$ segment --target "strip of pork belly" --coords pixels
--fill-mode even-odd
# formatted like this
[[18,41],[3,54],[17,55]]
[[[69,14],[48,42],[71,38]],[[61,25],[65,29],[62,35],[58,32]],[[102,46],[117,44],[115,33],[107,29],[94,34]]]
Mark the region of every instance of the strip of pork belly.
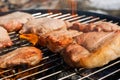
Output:
[[40,19],[31,20],[29,21],[25,24],[20,32],[22,34],[29,33],[33,33],[38,35],[42,35],[50,32],[56,30],[62,29],[66,29],[68,25],[67,24],[67,23],[63,21],[58,19],[48,18],[38,18]]
[[23,12],[16,11],[18,12],[14,12],[3,16],[0,16],[0,25],[4,27],[8,32],[17,31],[21,29],[23,25],[24,24],[29,20],[34,19],[34,18],[31,14]]
[[60,52],[61,51],[67,46],[74,41],[73,38],[74,37],[78,35],[82,34],[82,32],[79,32],[75,30],[58,30],[60,31],[55,31],[47,35],[46,40],[46,44],[47,46],[51,51],[57,53],[55,52]]
[[28,47],[24,47],[18,48],[15,50],[5,54],[5,55],[0,56],[0,68],[4,68],[13,67],[19,65],[27,64],[27,65],[31,66],[35,65],[40,62],[42,58],[42,54],[41,50],[38,49],[34,47],[26,46]]
[[71,44],[68,46],[66,48],[63,53],[60,54],[63,56],[63,57],[66,63],[72,67],[76,67],[93,68],[100,67],[107,64],[111,61],[116,59],[120,57],[120,47],[119,49],[120,43],[120,32],[116,32],[112,38],[108,39],[102,44],[101,45],[101,46],[94,51],[90,51],[88,50],[84,47],[76,43],[72,44]]
[[5,47],[12,46],[13,43],[12,42],[8,34],[7,30],[0,26],[0,49],[4,48]]
[[90,51],[97,49],[102,43],[105,43],[103,42],[107,39],[110,39],[112,36],[113,38],[114,32],[87,32],[89,33],[84,33],[76,37],[75,38],[76,42],[84,47]]
[[77,22],[73,24],[74,25],[69,28],[72,29],[85,32],[98,31],[98,32],[103,31],[108,32],[115,31],[119,31],[120,30],[120,26],[117,25],[109,22],[102,22],[94,23],[86,24],[82,24]]

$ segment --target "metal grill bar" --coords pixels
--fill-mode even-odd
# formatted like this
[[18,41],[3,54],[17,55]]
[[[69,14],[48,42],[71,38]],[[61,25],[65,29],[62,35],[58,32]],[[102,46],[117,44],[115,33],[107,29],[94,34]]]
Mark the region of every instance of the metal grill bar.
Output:
[[[73,16],[71,14],[62,14],[62,13],[57,13],[57,14],[50,13],[48,14],[47,12],[46,14],[42,14],[42,15],[40,14],[40,15],[36,14],[37,16],[34,16],[35,18],[40,18],[40,17],[50,17],[50,18],[54,18],[54,19],[61,19],[61,20],[69,19],[65,21],[70,21],[71,22],[74,23],[74,22],[88,23],[88,22],[92,22],[97,20],[99,20],[99,17],[95,18],[92,17],[93,16],[85,17],[85,15],[82,15],[82,16],[77,16],[78,14],[75,15]],[[90,18],[93,18],[93,19],[90,19]],[[50,16],[49,14],[51,14]],[[82,18],[81,20],[80,18]],[[81,22],[82,20],[83,22]],[[35,14],[34,14],[35,15]],[[62,14],[62,15],[61,15]],[[83,17],[84,17],[84,18]],[[79,20],[78,20],[79,19]],[[90,19],[90,20],[89,19]],[[102,20],[101,21],[102,21]]]
[[12,35],[16,33],[17,32],[11,32],[7,34]]
[[93,22],[100,19],[99,17],[95,18],[94,18],[90,20],[83,22],[81,23],[85,24],[91,22]]
[[119,61],[116,61],[116,62],[112,64],[107,66],[95,71],[95,72],[92,73],[79,79],[77,80],[81,80],[89,77],[90,76],[94,75],[95,74],[108,68],[111,67],[116,64],[120,63],[120,59]]
[[102,80],[118,72],[120,72],[120,69],[115,70],[114,72],[110,73],[107,75],[103,77],[102,77],[99,79],[97,80]]
[[52,54],[54,55],[47,56],[42,59],[42,60],[49,59],[51,57],[53,57],[57,55],[58,54]]
[[49,16],[46,17],[50,18],[53,18],[57,16],[59,16],[63,13],[56,13],[58,14],[53,14]]
[[61,19],[61,20],[65,20],[73,18],[79,16],[77,15],[73,15],[75,16],[70,16],[62,18]]
[[0,73],[1,74],[11,71],[13,69],[9,69],[1,72]]
[[114,21],[108,21],[112,23]]
[[[94,22],[96,23],[100,21],[106,21],[106,19],[100,20],[100,18],[99,17],[95,18],[93,18],[93,16],[84,17],[86,16],[84,15],[80,16],[74,15],[76,16],[71,16],[71,14],[65,14],[59,13],[55,14],[51,13],[52,14],[45,14],[47,15],[43,14],[41,16],[41,14],[36,16],[35,14],[36,19],[37,18],[44,17],[51,17],[55,19],[59,19],[68,21],[77,22],[85,23]],[[93,73],[83,77],[81,79],[87,78],[92,75],[99,72],[112,66],[120,62],[118,60],[117,62],[108,66],[98,70],[94,72]],[[50,69],[51,69],[51,67],[47,69],[45,69],[41,71],[36,72],[31,75],[26,76],[22,78],[19,79],[24,79],[37,74],[41,73]],[[47,78],[62,72],[61,70],[58,71],[53,73],[46,76],[44,76],[38,79],[39,80]],[[74,75],[76,75],[76,73],[72,73],[59,79],[60,80],[62,80]],[[46,59],[47,59],[51,56],[46,56],[48,57],[44,57],[43,60]],[[46,49],[44,50],[42,51],[44,51],[48,50]],[[51,57],[54,56],[56,55],[52,55]],[[112,22],[111,20],[110,22]],[[54,67],[53,65],[52,67]]]
[[[57,79],[59,80],[62,80],[70,77],[77,74],[78,73],[73,73],[71,74],[70,74],[61,78]],[[79,72],[80,71],[81,71],[85,69],[86,68],[80,68]]]
[[59,19],[64,17],[72,15],[69,13],[68,14],[64,14],[56,17],[53,19]]
[[107,20],[105,19],[101,19],[99,20],[94,22],[94,24],[102,21],[103,22]]
[[47,14],[43,14],[36,16],[35,17],[35,18],[39,18],[48,16],[52,14],[53,13],[45,13]]
[[42,49],[42,51],[49,51],[47,50],[49,49],[46,48]]
[[[25,70],[11,75],[7,76],[3,78],[0,79],[6,79],[14,76],[17,75],[24,73],[37,68],[45,65],[56,61],[61,59],[59,58],[57,59],[51,60],[47,62],[36,66]],[[44,71],[44,70],[43,69],[43,71]]]
[[77,20],[74,22],[79,22],[87,20],[93,18],[93,16],[88,16],[90,17],[86,17],[82,19]]
[[85,15],[81,15],[83,16],[78,16],[74,18],[67,20],[68,21],[73,22],[71,21],[75,21],[81,18],[85,17]]
[[66,76],[59,79],[57,80],[62,80],[71,76],[76,75],[76,73],[72,73],[72,74]]
[[[62,20],[68,19],[68,20],[65,21],[72,21],[74,23],[74,22],[80,22],[83,21],[84,23],[88,23],[89,22],[97,20],[98,18],[93,18],[92,16],[89,16],[89,17],[85,17],[85,15],[82,15],[82,16],[76,16],[77,14],[75,15],[75,18],[72,18],[73,16],[71,14],[63,14],[63,15],[60,15],[60,14],[55,14],[55,16],[54,19],[61,19]],[[36,18],[40,18],[40,17],[51,17],[53,14],[51,13],[52,15],[49,15],[49,14],[43,14],[43,15],[35,16]],[[82,17],[85,17],[85,18],[82,18]],[[72,19],[69,19],[69,18],[72,18]],[[81,17],[82,19],[80,19]],[[92,17],[93,19],[91,19]],[[91,20],[89,20],[90,18]],[[87,22],[85,20],[87,20]],[[57,16],[56,16],[57,15]],[[79,20],[78,19],[79,19]]]
[[[74,16],[69,13],[68,14],[64,14],[60,13],[54,14],[50,12],[50,13],[43,14],[40,12],[38,13],[32,14],[32,16],[34,16],[36,18],[46,17],[50,18],[59,19],[72,22],[72,23],[76,22],[80,22],[84,24],[86,24],[92,22],[97,23],[101,21],[106,21],[106,19],[101,19],[98,17],[88,16],[84,15],[78,16],[78,14],[74,15]],[[35,69],[39,68],[48,64],[50,64],[59,60],[61,60],[60,56],[58,59],[57,54],[54,54],[46,56],[42,59],[42,61],[47,60],[54,57],[56,58],[46,62],[44,62],[38,65],[24,70],[16,73],[15,71],[14,73],[15,69],[9,69],[2,72],[0,74],[3,74],[8,72],[13,71],[13,73],[9,75],[2,78],[0,79],[7,79],[17,75],[19,75],[23,73],[28,72]],[[33,76],[41,73],[45,73],[47,71],[55,68],[61,65],[63,65],[63,63],[58,63],[60,64],[57,64],[53,66],[46,68],[28,75],[20,78],[18,80],[26,79]],[[117,61],[107,66],[99,69],[99,70],[94,71],[94,72],[82,77],[83,78],[78,79],[80,80],[85,79],[87,79],[85,78],[90,79],[89,77],[95,74],[115,65],[116,64],[120,63],[120,60]],[[14,39],[11,40],[16,42],[16,46],[17,45],[21,44],[21,40],[20,42],[18,38],[14,38],[20,36],[17,34],[16,36],[16,32],[11,32],[13,33],[9,33],[10,37]],[[61,70],[58,70],[54,72],[51,74],[45,76],[41,76],[43,77],[36,79],[38,80],[45,79],[53,76],[63,72],[63,69],[59,69]],[[66,79],[77,74],[76,72],[71,72],[73,73],[67,74],[67,75],[60,78],[58,79],[61,80]],[[111,73],[100,78],[99,80],[101,80],[116,73],[120,71],[120,69],[119,69],[117,70],[116,70]],[[13,47],[9,48],[11,49],[6,49],[2,51],[0,51],[0,53],[10,51],[15,49],[19,47],[15,46]],[[29,43],[28,43],[24,40],[23,39],[21,47],[22,46],[27,46],[31,44]],[[47,48],[43,48],[42,51],[44,52],[49,50]],[[82,69],[78,71],[80,71],[84,69],[85,68],[80,68]],[[112,21],[108,21],[112,23],[114,22]],[[119,23],[114,23],[117,24]]]
[[34,16],[41,15],[43,13],[39,12],[31,15]]
[[51,69],[55,69],[53,68],[60,66],[62,64],[58,64],[56,65],[43,70],[37,72],[32,74],[18,79],[19,80],[25,79],[32,76],[42,73]]
[[53,76],[62,72],[62,70],[60,70],[51,74],[38,79],[36,80],[40,80],[45,79],[49,77]]
[[[85,15],[83,15],[81,17],[80,16],[76,16],[76,15],[78,15],[77,13],[75,16],[77,17],[74,18],[72,18],[72,15],[69,14],[62,14],[62,13],[53,14],[51,11],[50,13],[46,13],[46,14],[41,14],[41,12],[37,13],[31,15],[34,16],[35,18],[40,18],[40,17],[50,17],[50,18],[54,18],[55,17],[55,19],[62,18],[62,20],[68,19],[68,20],[65,21],[73,21],[73,20],[81,18],[81,17],[85,17]],[[95,20],[98,20],[95,18],[95,20],[93,19],[89,21],[89,20],[82,23],[87,23],[92,21],[95,21],[96,24],[96,21]],[[80,21],[78,19],[77,22],[81,22],[81,20]],[[72,19],[68,19],[70,16]],[[103,21],[106,21],[106,19],[103,19]],[[83,19],[82,21],[84,21],[84,18]],[[110,21],[110,22],[113,22],[113,21]],[[115,24],[118,24],[118,23],[115,23]],[[90,16],[88,18],[89,19]],[[102,20],[99,20],[102,21]],[[97,22],[99,22],[97,21]],[[68,17],[67,17],[68,16]],[[86,20],[86,19],[85,19]],[[76,21],[75,21],[76,22]]]

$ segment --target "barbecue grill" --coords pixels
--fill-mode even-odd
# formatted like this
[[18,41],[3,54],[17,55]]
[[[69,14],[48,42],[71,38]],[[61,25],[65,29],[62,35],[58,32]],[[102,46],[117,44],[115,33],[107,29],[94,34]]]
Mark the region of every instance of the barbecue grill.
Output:
[[[99,68],[87,69],[80,67],[82,68],[71,68],[65,63],[64,62],[62,58],[59,54],[55,54],[48,50],[47,48],[39,46],[35,46],[42,50],[44,56],[41,62],[38,64],[34,66],[20,65],[22,66],[16,66],[12,68],[1,70],[0,71],[0,80],[12,79],[24,80],[57,80],[55,79],[62,80],[83,80],[98,80],[96,79],[103,80],[116,80],[120,79],[119,72],[120,74],[120,58],[117,59],[104,66]],[[46,10],[24,10],[24,12],[27,12],[32,14],[35,18],[48,17],[69,21],[73,23],[77,21],[83,23],[88,23],[92,22],[96,23],[100,21],[105,21],[113,23],[120,25],[120,18],[115,17],[107,15],[98,14],[84,11],[76,11],[77,14],[71,15],[71,12],[73,11],[67,10],[50,10],[52,11],[48,13],[48,11]],[[9,47],[6,48],[0,51],[0,55],[6,54],[6,53],[11,51],[17,48],[24,46],[28,46],[32,45],[29,41],[25,40],[19,39],[19,34],[16,32],[11,32],[9,34],[14,44],[13,46]],[[10,13],[10,12],[6,12],[8,13],[0,13],[0,15],[2,15]],[[95,63],[90,63],[93,64]],[[14,11],[10,11],[12,12]]]

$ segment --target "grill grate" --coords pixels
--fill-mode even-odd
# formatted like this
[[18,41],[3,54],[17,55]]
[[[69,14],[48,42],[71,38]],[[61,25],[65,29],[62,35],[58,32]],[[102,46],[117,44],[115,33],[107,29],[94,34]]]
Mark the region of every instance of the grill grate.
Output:
[[[82,68],[76,69],[71,68],[66,64],[65,64],[63,60],[59,54],[54,54],[46,48],[38,46],[38,48],[42,50],[43,52],[43,59],[38,65],[30,67],[26,66],[19,66],[9,69],[4,70],[0,70],[0,78],[1,80],[8,79],[15,79],[22,80],[26,79],[31,80],[46,80],[44,79],[51,80],[55,79],[62,80],[68,80],[66,79],[75,80],[84,80],[88,79],[89,80],[94,80],[98,79],[101,80],[110,79],[114,77],[115,79],[119,79],[116,74],[120,73],[120,58],[110,62],[110,63],[100,68],[88,69]],[[107,19],[102,19],[99,17],[83,15],[77,15],[79,14],[73,15],[69,14],[71,13],[65,14],[59,13],[53,14],[55,13],[47,13],[43,14],[40,12],[31,15],[35,17],[35,18],[48,17],[52,18],[59,19],[72,22],[72,23],[76,22],[87,23],[93,22],[96,23],[100,21],[107,21]],[[11,32],[13,33],[9,33],[10,36],[12,40],[15,44],[12,46],[4,49],[0,51],[0,55],[2,55],[19,47],[25,46],[29,46],[32,45],[32,44],[25,40],[20,40],[19,38],[19,34],[15,32]],[[108,22],[112,22],[114,21],[110,21]],[[116,23],[114,24],[118,24],[120,23]]]

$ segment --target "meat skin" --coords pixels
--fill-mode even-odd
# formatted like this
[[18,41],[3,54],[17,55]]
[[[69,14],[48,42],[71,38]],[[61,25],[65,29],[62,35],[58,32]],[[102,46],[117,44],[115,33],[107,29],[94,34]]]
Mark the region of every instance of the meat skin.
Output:
[[63,21],[58,19],[46,18],[38,18],[40,19],[31,20],[26,23],[20,31],[19,33],[22,34],[29,33],[38,34],[36,35],[41,35],[51,32],[55,30],[66,29],[67,28],[67,24]]
[[14,12],[3,16],[0,16],[0,26],[4,27],[8,32],[17,31],[21,29],[24,23],[25,24],[28,20],[33,19],[35,18],[33,17],[32,16],[32,15],[28,13],[22,12],[16,11],[18,12]]
[[111,61],[116,59],[120,57],[120,47],[119,49],[120,43],[120,32],[116,32],[112,38],[107,40],[98,48],[94,51],[89,52],[91,51],[89,51],[84,47],[76,43],[74,44],[70,44],[61,55],[62,55],[66,63],[70,65],[72,67],[78,67],[91,68],[100,67],[107,64]]
[[89,33],[84,33],[80,35],[79,35],[74,38],[76,42],[84,47],[90,51],[97,49],[101,44],[102,46],[102,43],[104,43],[106,39],[110,39],[114,36],[114,32],[87,32]]
[[12,46],[13,43],[10,38],[8,34],[7,30],[0,26],[0,49],[3,49],[1,48]]
[[59,52],[62,51],[65,47],[74,42],[73,37],[77,36],[78,35],[82,34],[82,32],[80,32],[73,30],[60,30],[58,31],[54,31],[47,35],[46,40],[46,45],[51,51],[57,53],[55,52]]
[[69,29],[78,30],[79,31],[86,32],[90,32],[94,31],[98,32],[102,31],[106,32],[119,31],[120,31],[120,26],[117,25],[109,22],[102,22],[94,23],[86,24],[82,24],[77,22],[72,25],[74,26],[69,27]]
[[0,56],[0,68],[6,68],[13,67],[17,65],[19,65],[26,64],[31,66],[35,65],[40,62],[42,58],[42,54],[41,50],[37,49],[38,48],[27,46],[29,47],[22,47],[8,53],[4,55]]

